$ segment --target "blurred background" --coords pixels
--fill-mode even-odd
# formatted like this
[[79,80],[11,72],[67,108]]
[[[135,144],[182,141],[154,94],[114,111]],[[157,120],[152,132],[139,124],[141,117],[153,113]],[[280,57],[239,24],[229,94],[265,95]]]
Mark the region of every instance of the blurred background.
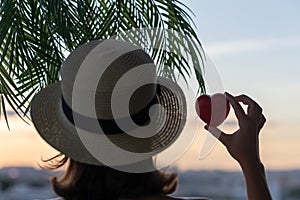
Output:
[[[255,99],[264,109],[264,113],[268,120],[261,134],[261,158],[267,170],[267,176],[274,199],[300,199],[300,117],[299,113],[300,91],[300,37],[299,14],[300,2],[296,0],[278,1],[280,0],[248,1],[228,0],[224,1],[208,0],[182,0],[195,14],[194,18],[198,33],[204,49],[214,64],[221,77],[225,90],[235,95],[246,94]],[[43,199],[54,196],[48,181],[50,172],[41,171],[38,164],[42,164],[41,159],[56,155],[56,151],[44,142],[38,135],[32,125],[28,125],[19,119],[13,112],[8,112],[11,131],[8,131],[4,118],[0,122],[0,169],[0,199]],[[241,172],[236,162],[230,158],[223,146],[217,142],[211,152],[203,158],[199,158],[201,145],[207,134],[203,128],[204,124],[197,119],[193,119],[200,124],[199,132],[193,143],[189,148],[171,167],[178,171],[180,185],[174,196],[204,196],[214,199],[245,199],[245,189]],[[222,128],[226,132],[232,132],[236,127],[236,120],[232,112]],[[193,102],[194,98],[188,100]]]

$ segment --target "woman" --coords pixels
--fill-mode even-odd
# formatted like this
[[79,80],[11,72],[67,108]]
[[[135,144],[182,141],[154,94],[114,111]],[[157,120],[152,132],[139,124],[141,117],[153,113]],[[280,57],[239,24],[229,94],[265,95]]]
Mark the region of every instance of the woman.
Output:
[[[65,175],[62,179],[53,178],[52,182],[54,191],[65,200],[86,199],[144,199],[176,199],[166,196],[176,190],[177,180],[176,175],[164,173],[156,169],[153,163],[152,157],[169,147],[178,137],[184,126],[187,112],[185,99],[181,88],[171,80],[156,76],[156,67],[150,57],[141,49],[129,43],[116,40],[106,40],[102,41],[93,41],[74,50],[64,63],[61,72],[62,80],[47,87],[37,94],[31,103],[31,116],[36,129],[44,140],[62,153],[47,162],[52,163],[52,168],[57,168],[68,164]],[[259,158],[258,141],[258,135],[265,122],[262,110],[253,100],[244,95],[236,97],[225,94],[234,109],[239,122],[240,129],[230,136],[213,127],[204,127],[216,136],[220,135],[219,139],[227,148],[232,157],[240,164],[244,174],[247,187],[247,194],[249,199],[271,199],[264,174],[264,168]],[[247,115],[243,110],[239,102],[249,105]]]

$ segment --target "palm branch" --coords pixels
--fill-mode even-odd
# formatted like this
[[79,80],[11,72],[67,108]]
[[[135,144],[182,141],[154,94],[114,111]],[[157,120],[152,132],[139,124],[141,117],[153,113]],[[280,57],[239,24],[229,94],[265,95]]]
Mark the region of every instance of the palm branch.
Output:
[[[112,36],[125,37],[140,44],[147,50],[159,67],[159,74],[176,80],[175,71],[179,72],[184,79],[194,73],[199,84],[199,91],[205,92],[204,82],[202,74],[203,58],[202,47],[195,31],[195,27],[191,18],[192,11],[178,0],[49,0],[0,0],[0,107],[0,111],[7,121],[7,103],[21,118],[26,119],[32,97],[39,91],[48,85],[60,79],[59,71],[65,56],[78,46],[95,39],[106,39]],[[137,36],[134,31],[127,35],[123,32],[149,27],[156,27],[141,37]],[[150,40],[144,40],[147,35],[157,48],[147,49]],[[182,50],[186,53],[189,59],[181,55]],[[182,38],[183,36],[189,40]]]

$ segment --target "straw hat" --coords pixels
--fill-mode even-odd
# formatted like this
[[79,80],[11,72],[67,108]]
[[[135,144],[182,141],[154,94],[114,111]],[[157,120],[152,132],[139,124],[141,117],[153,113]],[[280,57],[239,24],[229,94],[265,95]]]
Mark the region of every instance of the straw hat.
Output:
[[96,165],[103,165],[103,161],[92,152],[98,151],[100,155],[105,155],[113,161],[122,159],[122,154],[113,152],[120,149],[134,154],[152,156],[166,149],[177,139],[185,124],[186,116],[186,104],[184,94],[178,85],[170,80],[156,75],[156,67],[150,57],[139,47],[127,42],[109,39],[101,41],[92,41],[75,49],[64,62],[60,72],[61,80],[44,88],[34,97],[31,103],[31,115],[33,123],[41,137],[54,148],[74,160],[84,163]]

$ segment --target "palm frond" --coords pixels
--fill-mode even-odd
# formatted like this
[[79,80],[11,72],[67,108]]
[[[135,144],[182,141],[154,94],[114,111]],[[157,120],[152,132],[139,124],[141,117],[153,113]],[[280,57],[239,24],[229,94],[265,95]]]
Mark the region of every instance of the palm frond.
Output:
[[26,116],[32,97],[39,91],[48,85],[60,79],[59,71],[65,56],[80,45],[95,39],[105,39],[115,36],[138,43],[150,54],[158,66],[158,74],[177,80],[175,70],[186,80],[191,74],[195,72],[201,92],[205,92],[204,82],[202,74],[203,60],[204,59],[201,44],[197,36],[191,16],[191,10],[178,0],[56,0],[0,0],[0,103],[1,110],[7,122],[5,102],[9,104],[12,109],[21,117]]

